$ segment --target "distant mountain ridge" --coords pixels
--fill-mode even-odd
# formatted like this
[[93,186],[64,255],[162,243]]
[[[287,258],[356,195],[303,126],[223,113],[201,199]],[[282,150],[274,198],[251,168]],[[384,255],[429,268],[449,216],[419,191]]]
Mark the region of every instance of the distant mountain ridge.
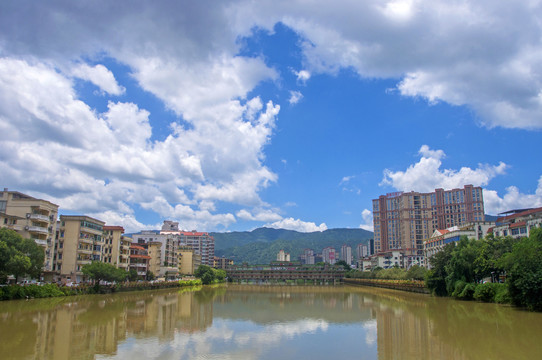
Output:
[[231,258],[237,263],[266,264],[276,259],[276,254],[282,249],[290,253],[292,260],[296,260],[306,247],[319,254],[323,248],[330,246],[335,248],[339,254],[340,248],[343,244],[350,245],[354,256],[355,248],[358,244],[367,244],[368,240],[373,238],[373,233],[367,230],[342,228],[331,229],[321,232],[304,233],[291,230],[267,228],[259,228],[252,231],[222,233],[214,232],[209,234],[215,238],[215,255]]

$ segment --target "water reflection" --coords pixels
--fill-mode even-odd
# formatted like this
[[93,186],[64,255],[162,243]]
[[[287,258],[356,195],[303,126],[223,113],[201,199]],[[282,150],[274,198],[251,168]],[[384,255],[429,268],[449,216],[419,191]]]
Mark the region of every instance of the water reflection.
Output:
[[530,313],[495,305],[456,301],[381,289],[354,287],[266,287],[233,285],[182,291],[170,290],[43,300],[0,302],[0,353],[3,359],[91,359],[98,358],[131,359],[212,359],[288,359],[301,358],[328,359],[341,354],[342,358],[381,359],[487,359],[542,358],[542,347],[540,343],[542,314]]

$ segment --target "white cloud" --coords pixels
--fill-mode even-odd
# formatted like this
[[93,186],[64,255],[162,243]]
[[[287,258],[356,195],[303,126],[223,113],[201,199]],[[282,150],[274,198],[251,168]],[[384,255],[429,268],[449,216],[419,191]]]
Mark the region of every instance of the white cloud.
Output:
[[505,193],[501,198],[496,191],[486,188],[495,176],[505,174],[508,167],[503,161],[496,165],[480,164],[477,169],[462,167],[459,171],[450,169],[441,169],[442,161],[446,154],[441,150],[432,150],[424,144],[419,151],[421,158],[418,162],[409,166],[406,171],[398,171],[384,170],[384,176],[381,185],[389,185],[401,191],[431,192],[438,188],[448,189],[461,188],[468,184],[484,187],[484,200],[485,214],[495,214],[513,209],[536,207],[542,207],[542,175],[538,182],[538,186],[534,194],[522,194],[517,187],[513,186],[508,187]]
[[244,220],[255,221],[268,222],[279,221],[283,218],[273,210],[265,209],[255,209],[253,213],[252,213],[245,209],[243,209],[236,213],[237,217]]
[[309,71],[305,70],[302,70],[298,71],[294,71],[295,76],[296,74],[297,79],[300,83],[304,84],[310,79],[311,75],[311,74]]
[[299,219],[295,219],[291,218],[285,218],[279,221],[269,224],[263,225],[266,227],[278,229],[282,229],[293,230],[300,232],[310,232],[323,231],[327,230],[327,225],[324,223],[317,225],[313,222],[305,222]]
[[485,189],[483,194],[484,198],[484,202],[485,212],[489,214],[496,214],[510,210],[515,209],[529,208],[542,207],[542,175],[538,181],[538,185],[534,194],[522,194],[517,187],[513,186],[508,187],[505,194],[501,197],[498,195],[497,191]]
[[290,95],[289,102],[291,105],[296,104],[300,101],[303,97],[302,93],[298,91],[290,91]]
[[361,214],[363,222],[359,227],[362,229],[373,232],[374,230],[373,215],[371,211],[367,209],[364,209]]
[[108,93],[112,95],[121,95],[125,93],[125,88],[119,85],[116,80],[112,72],[103,65],[99,64],[92,67],[87,64],[80,64],[71,68],[71,73],[72,75],[81,79],[89,81],[98,87],[103,91]]
[[423,145],[418,152],[422,157],[418,162],[410,166],[404,171],[394,171],[387,169],[384,170],[384,176],[381,185],[389,185],[400,191],[407,191],[430,192],[437,188],[451,189],[456,188],[461,188],[467,184],[471,184],[475,186],[486,186],[492,178],[498,175],[504,174],[507,168],[506,164],[502,162],[497,165],[480,164],[475,170],[468,167],[462,167],[459,171],[450,169],[441,169],[442,162],[441,160],[446,156],[442,150],[431,150],[427,145]]

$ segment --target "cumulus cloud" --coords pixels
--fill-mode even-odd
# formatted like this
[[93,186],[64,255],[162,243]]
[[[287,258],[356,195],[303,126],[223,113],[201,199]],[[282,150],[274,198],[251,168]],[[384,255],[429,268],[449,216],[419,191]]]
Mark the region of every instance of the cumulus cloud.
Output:
[[373,232],[374,230],[373,215],[371,210],[365,209],[364,209],[361,214],[363,223],[358,226],[362,229]]
[[298,91],[290,91],[290,96],[289,100],[288,100],[291,105],[297,104],[303,97],[302,93]]
[[116,80],[112,72],[105,67],[104,65],[100,64],[93,66],[86,64],[79,64],[71,69],[71,73],[72,75],[81,79],[89,81],[98,87],[103,91],[108,93],[112,95],[120,95],[125,92],[125,88],[119,85]]
[[269,222],[279,221],[283,218],[273,210],[265,209],[255,209],[252,213],[245,209],[243,209],[235,213],[237,217],[243,220]]
[[489,127],[522,128],[526,129],[542,127],[542,64],[542,31],[538,19],[542,4],[536,1],[502,3],[491,1],[397,0],[390,1],[372,0],[357,2],[344,0],[310,6],[301,1],[292,1],[283,4],[267,1],[239,5],[238,11],[262,27],[271,28],[276,21],[281,21],[300,35],[304,59],[303,70],[295,74],[302,80],[301,72],[335,74],[342,69],[352,69],[364,78],[385,78],[400,79],[395,86],[401,95],[469,107],[476,112],[481,123]]
[[515,209],[542,207],[542,175],[538,181],[538,185],[534,194],[527,194],[521,193],[517,187],[511,186],[507,188],[505,194],[501,197],[499,196],[497,191],[485,189],[483,194],[484,198],[484,204],[486,213],[492,214],[496,214],[513,209]]
[[508,187],[504,195],[499,196],[498,192],[487,188],[491,180],[497,176],[505,173],[508,166],[502,162],[497,165],[480,164],[475,170],[464,166],[460,170],[446,169],[441,169],[443,159],[447,155],[441,150],[433,150],[424,144],[419,151],[421,158],[417,163],[411,165],[404,171],[392,171],[388,169],[384,170],[384,177],[380,185],[389,185],[398,190],[405,191],[431,192],[438,188],[449,189],[462,188],[467,184],[484,187],[484,205],[486,214],[495,214],[512,209],[536,207],[542,206],[542,176],[539,180],[537,188],[534,194],[522,194],[517,187],[513,186]]
[[266,224],[265,227],[273,228],[278,229],[283,229],[292,230],[300,232],[315,232],[317,231],[321,232],[327,230],[327,226],[324,222],[317,226],[314,222],[306,222],[299,219],[295,219],[290,217],[291,218],[285,218],[270,224]]
[[475,170],[468,167],[463,167],[459,170],[447,169],[441,169],[442,161],[446,154],[441,150],[431,150],[427,145],[423,145],[419,151],[421,158],[417,163],[411,165],[404,171],[394,171],[387,169],[384,170],[384,176],[381,185],[389,185],[400,191],[407,191],[430,192],[437,188],[451,189],[454,188],[461,188],[467,184],[471,184],[475,186],[486,186],[492,178],[498,175],[504,174],[507,168],[506,164],[501,161],[498,165],[480,164]]
[[295,76],[296,75],[298,82],[304,84],[310,79],[311,75],[311,74],[309,71],[305,70],[301,70],[299,71],[294,71]]

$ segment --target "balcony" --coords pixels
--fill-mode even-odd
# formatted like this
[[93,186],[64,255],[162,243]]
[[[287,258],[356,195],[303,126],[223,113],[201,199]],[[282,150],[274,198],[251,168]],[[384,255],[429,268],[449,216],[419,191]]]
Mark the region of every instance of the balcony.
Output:
[[50,219],[49,216],[44,215],[40,214],[27,213],[27,218],[32,219],[30,220],[35,220],[43,222],[47,222],[48,223]]
[[48,229],[46,227],[34,226],[26,226],[25,229],[26,231],[30,232],[47,234],[48,233]]
[[79,239],[80,241],[81,242],[89,244],[93,244],[94,242],[95,241],[91,238],[81,238]]
[[92,255],[93,251],[92,249],[79,248],[78,251],[80,253],[91,255]]
[[90,264],[91,262],[91,260],[89,259],[77,259],[77,264],[83,265]]
[[35,243],[41,246],[45,246],[47,245],[47,241],[43,239],[32,238],[32,241],[33,239]]

